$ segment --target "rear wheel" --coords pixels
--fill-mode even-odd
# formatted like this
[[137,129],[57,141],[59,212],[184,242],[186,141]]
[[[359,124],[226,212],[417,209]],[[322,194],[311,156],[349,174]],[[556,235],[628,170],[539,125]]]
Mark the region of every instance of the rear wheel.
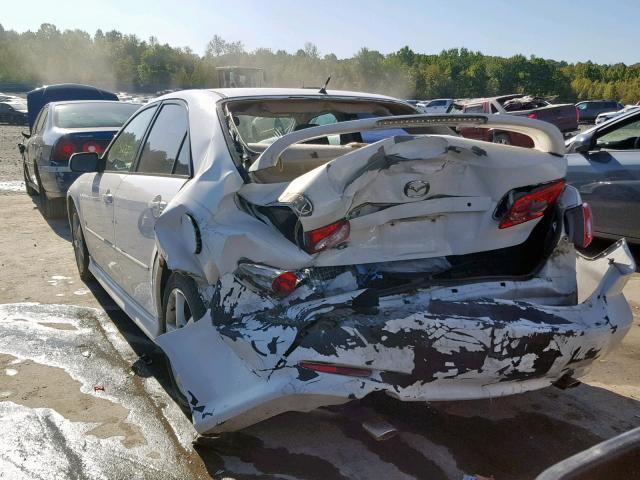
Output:
[[[165,286],[164,291],[162,307],[162,319],[167,333],[182,328],[191,322],[199,320],[206,313],[206,308],[200,297],[195,281],[188,276],[173,272],[169,277]],[[169,375],[173,389],[173,397],[182,407],[189,408],[189,403],[184,394],[180,384],[180,378],[175,373],[167,356],[167,363]]]
[[66,214],[65,198],[50,198],[47,194],[42,184],[38,171],[36,169],[36,176],[41,203],[41,210],[44,217],[48,219],[57,218],[63,218]]
[[76,262],[80,278],[86,282],[92,280],[93,276],[89,269],[89,253],[85,241],[79,216],[74,206],[72,207],[71,218],[71,227],[72,243],[74,250]]
[[493,139],[493,143],[497,143],[506,145],[510,145],[512,144],[511,139],[509,135],[504,133],[499,133],[494,135]]

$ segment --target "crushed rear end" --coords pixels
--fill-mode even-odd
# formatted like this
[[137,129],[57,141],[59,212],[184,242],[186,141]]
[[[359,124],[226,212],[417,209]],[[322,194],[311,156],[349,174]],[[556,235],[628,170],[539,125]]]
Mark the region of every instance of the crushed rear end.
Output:
[[[285,135],[266,149],[248,170],[259,180],[261,172],[284,173],[298,157],[284,153],[290,146],[332,133],[433,123],[507,129],[531,136],[537,148],[531,150],[476,142],[452,136],[409,135],[392,137],[347,152],[289,181],[251,182],[239,189],[236,204],[247,215],[241,223],[202,229],[203,251],[225,258],[217,264],[221,274],[211,289],[208,315],[188,327],[159,336],[156,340],[169,356],[180,387],[190,403],[196,428],[201,433],[238,429],[291,409],[305,411],[362,397],[378,390],[405,401],[458,400],[507,395],[545,387],[559,380],[582,376],[593,362],[619,343],[629,328],[633,317],[621,290],[636,267],[624,240],[592,259],[575,252],[591,239],[589,211],[574,188],[564,184],[566,165],[561,134],[549,124],[527,119],[468,115],[370,119],[312,128]],[[251,232],[248,218],[257,219],[261,225]],[[305,144],[300,151],[326,148]]]

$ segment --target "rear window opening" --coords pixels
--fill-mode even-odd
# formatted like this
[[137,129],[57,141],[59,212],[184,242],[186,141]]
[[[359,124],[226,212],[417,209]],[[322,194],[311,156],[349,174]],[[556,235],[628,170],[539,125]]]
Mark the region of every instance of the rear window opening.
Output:
[[110,102],[79,102],[75,103],[61,104],[56,106],[54,111],[53,122],[56,127],[63,128],[91,128],[112,127],[117,128],[121,127],[130,116],[139,108],[139,104]]
[[[347,121],[398,115],[414,115],[419,113],[406,103],[380,100],[369,100],[309,98],[297,99],[288,98],[274,99],[260,100],[236,100],[225,103],[224,108],[230,135],[230,151],[240,156],[237,162],[247,169],[267,147],[284,135],[304,129]],[[438,133],[453,134],[451,129],[440,127],[423,127],[407,129],[393,128],[379,130],[330,135],[290,146],[283,154],[285,167],[279,171],[256,172],[253,178],[245,175],[247,179],[265,183],[290,181],[312,169],[348,152],[353,149],[396,135]]]

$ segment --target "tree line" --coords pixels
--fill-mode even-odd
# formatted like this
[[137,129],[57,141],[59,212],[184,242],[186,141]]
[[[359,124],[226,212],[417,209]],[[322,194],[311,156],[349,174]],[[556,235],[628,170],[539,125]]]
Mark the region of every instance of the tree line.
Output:
[[590,62],[573,63],[520,55],[509,57],[490,56],[463,48],[445,50],[437,54],[420,54],[407,47],[386,55],[363,47],[351,58],[339,59],[332,53],[322,55],[316,45],[308,43],[294,52],[261,48],[248,52],[241,41],[230,42],[216,35],[207,45],[205,54],[200,56],[187,47],[173,47],[152,37],[146,40],[114,30],[106,32],[99,30],[93,35],[79,29],[59,31],[54,25],[45,23],[36,31],[17,32],[0,27],[0,84],[36,85],[69,82],[85,83],[119,90],[138,91],[154,91],[167,88],[203,88],[216,86],[215,68],[221,66],[240,66],[261,67],[266,71],[266,86],[297,87],[320,87],[330,75],[332,88],[381,93],[403,98],[425,99],[442,97],[465,98],[497,95],[505,93],[526,93],[543,96],[556,96],[560,102],[605,98],[633,104],[640,100],[640,63],[601,65]]

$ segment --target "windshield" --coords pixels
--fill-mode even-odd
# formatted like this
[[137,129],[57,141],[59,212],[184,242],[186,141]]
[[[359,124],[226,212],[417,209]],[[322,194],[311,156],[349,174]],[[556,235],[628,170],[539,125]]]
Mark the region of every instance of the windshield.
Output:
[[138,104],[114,102],[84,102],[56,105],[54,113],[54,125],[61,128],[86,128],[109,127],[121,127],[130,116],[139,108]]

